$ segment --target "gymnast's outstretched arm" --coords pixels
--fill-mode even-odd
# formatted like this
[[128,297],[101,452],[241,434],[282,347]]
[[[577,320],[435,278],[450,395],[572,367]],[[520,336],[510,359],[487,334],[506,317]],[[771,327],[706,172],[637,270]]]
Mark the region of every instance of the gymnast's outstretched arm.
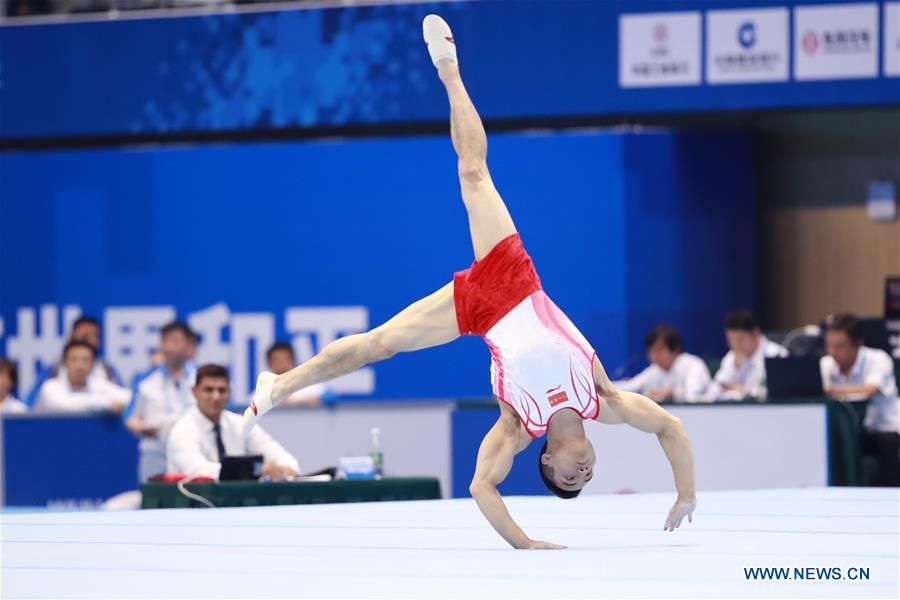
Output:
[[528,446],[531,440],[530,436],[524,431],[518,417],[505,405],[501,403],[501,414],[496,423],[484,438],[479,449],[475,472],[470,487],[470,492],[482,513],[498,533],[512,546],[517,549],[561,549],[565,546],[530,539],[511,517],[496,487],[507,477],[513,463],[514,456]]
[[692,523],[692,514],[697,504],[695,486],[693,453],[691,443],[681,420],[667,411],[652,400],[640,394],[618,390],[613,386],[599,360],[594,360],[594,380],[598,394],[605,404],[607,410],[601,410],[597,420],[606,424],[618,424],[625,423],[643,432],[656,434],[659,442],[671,466],[677,492],[677,498],[666,519],[664,529],[670,531],[678,528],[685,516]]

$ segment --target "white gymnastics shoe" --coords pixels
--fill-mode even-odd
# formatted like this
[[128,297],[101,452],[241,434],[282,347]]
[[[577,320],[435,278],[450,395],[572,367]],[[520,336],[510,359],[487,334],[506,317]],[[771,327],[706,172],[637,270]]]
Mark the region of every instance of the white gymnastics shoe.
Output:
[[427,45],[432,62],[436,67],[439,60],[450,60],[457,63],[457,53],[454,38],[449,26],[442,18],[434,14],[428,14],[423,21],[423,37]]
[[268,372],[261,372],[258,377],[256,386],[253,397],[249,406],[243,413],[243,432],[245,437],[249,436],[251,431],[261,416],[271,410],[274,406],[272,399],[272,390],[277,377],[274,373]]

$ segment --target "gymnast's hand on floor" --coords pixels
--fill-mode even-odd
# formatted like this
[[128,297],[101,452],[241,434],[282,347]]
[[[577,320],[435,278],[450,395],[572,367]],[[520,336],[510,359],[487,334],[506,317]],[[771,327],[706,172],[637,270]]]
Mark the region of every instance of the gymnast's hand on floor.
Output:
[[550,543],[550,542],[535,540],[528,539],[525,546],[520,549],[548,549],[552,550],[559,549],[565,549],[567,546]]
[[696,497],[690,498],[678,498],[676,502],[670,510],[664,526],[664,530],[673,531],[680,526],[685,516],[687,516],[689,522],[692,522],[692,515],[697,505]]

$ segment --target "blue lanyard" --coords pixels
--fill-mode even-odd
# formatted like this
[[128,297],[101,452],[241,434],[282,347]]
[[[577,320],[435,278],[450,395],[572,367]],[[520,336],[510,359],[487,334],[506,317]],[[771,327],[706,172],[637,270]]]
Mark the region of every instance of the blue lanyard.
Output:
[[[178,392],[180,409],[182,413],[189,405],[185,391],[181,388],[179,383],[172,379],[165,365],[161,366],[163,378],[163,390],[166,414],[172,414],[174,409],[172,400],[170,396],[169,382],[171,381],[173,386]],[[193,376],[196,370],[196,365],[192,362],[187,362],[184,368],[183,384],[187,387],[188,382]]]

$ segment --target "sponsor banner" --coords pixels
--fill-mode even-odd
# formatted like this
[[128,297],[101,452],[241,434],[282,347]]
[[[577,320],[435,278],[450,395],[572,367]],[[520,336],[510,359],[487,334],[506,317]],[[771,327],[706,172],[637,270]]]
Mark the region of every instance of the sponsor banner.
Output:
[[675,13],[655,13],[622,15],[619,20],[619,87],[647,87],[699,85],[701,78],[701,37],[699,12],[679,12]]
[[873,3],[796,7],[794,22],[794,75],[797,80],[820,80],[850,78],[867,78],[878,77],[878,5]]
[[883,36],[884,41],[883,68],[884,75],[888,77],[896,77],[900,76],[900,2],[885,2],[884,7]]
[[785,7],[755,10],[717,10],[707,12],[706,29],[706,72],[707,82],[712,84],[721,83],[786,81],[788,77],[788,11]]

